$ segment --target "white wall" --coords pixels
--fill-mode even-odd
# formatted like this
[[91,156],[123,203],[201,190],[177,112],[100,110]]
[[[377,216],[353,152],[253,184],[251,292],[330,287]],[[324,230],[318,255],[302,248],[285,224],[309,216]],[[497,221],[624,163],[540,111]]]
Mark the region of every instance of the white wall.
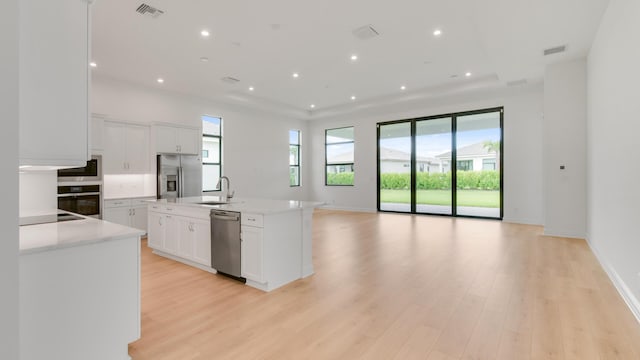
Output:
[[638,227],[640,216],[640,162],[638,158],[640,142],[640,102],[638,96],[638,85],[640,81],[640,48],[637,43],[640,32],[640,2],[636,0],[612,0],[601,24],[588,58],[588,110],[587,137],[589,146],[587,159],[588,179],[587,190],[588,206],[587,237],[594,251],[618,288],[622,292],[640,320],[640,245]]
[[[549,65],[545,68],[544,85],[543,155],[544,191],[544,233],[548,235],[584,238],[586,229],[586,63],[586,59],[572,61]],[[559,168],[565,166],[564,170]]]
[[0,13],[0,42],[2,49],[0,53],[0,96],[0,120],[2,124],[2,130],[0,134],[0,166],[3,170],[2,175],[2,186],[0,186],[0,227],[2,234],[0,241],[0,359],[14,360],[19,358],[19,323],[18,314],[19,310],[18,289],[19,274],[18,255],[18,131],[19,124],[18,95],[18,69],[19,65],[18,54],[18,0],[8,0],[3,2],[2,9]]
[[21,172],[19,177],[20,185],[19,195],[20,207],[20,216],[30,216],[42,214],[49,214],[56,211],[57,207],[57,171],[32,171],[30,172]]
[[[238,197],[258,197],[301,200],[308,199],[307,183],[308,159],[306,148],[306,122],[283,115],[276,115],[213,101],[208,99],[194,97],[94,76],[92,90],[92,111],[113,119],[146,123],[157,122],[164,122],[195,126],[200,126],[200,117],[204,114],[223,118],[223,174],[230,178],[232,187]],[[288,132],[291,128],[302,130],[302,152],[303,156],[302,171],[302,187],[289,187],[289,167]]]
[[[369,211],[376,211],[376,123],[387,121],[504,106],[504,221],[537,224],[543,223],[542,182],[542,125],[543,97],[541,84],[529,86],[487,91],[441,99],[425,99],[382,108],[372,108],[349,114],[315,120],[311,120],[310,131],[312,139],[313,167],[311,175],[313,180],[311,198],[323,201],[331,207]],[[340,127],[355,126],[355,185],[351,187],[328,187],[324,185],[324,130],[328,128]]]

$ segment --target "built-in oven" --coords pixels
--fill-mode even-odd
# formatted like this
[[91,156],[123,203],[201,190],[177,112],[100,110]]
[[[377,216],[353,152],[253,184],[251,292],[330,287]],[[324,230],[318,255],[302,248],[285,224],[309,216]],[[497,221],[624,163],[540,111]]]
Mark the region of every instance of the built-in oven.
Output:
[[101,184],[58,185],[58,207],[59,209],[83,215],[97,218],[101,218],[102,197]]
[[101,156],[93,155],[91,159],[87,161],[86,166],[82,167],[62,169],[58,170],[58,182],[66,182],[93,181],[102,181]]

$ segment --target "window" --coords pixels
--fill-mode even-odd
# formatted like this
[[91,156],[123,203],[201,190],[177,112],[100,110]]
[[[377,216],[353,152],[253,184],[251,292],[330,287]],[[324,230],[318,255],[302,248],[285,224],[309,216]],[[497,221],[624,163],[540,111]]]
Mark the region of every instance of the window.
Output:
[[457,170],[464,171],[472,171],[473,169],[473,160],[458,160],[457,163]]
[[212,117],[204,115],[202,118],[202,128],[203,132],[202,147],[202,161],[203,167],[202,176],[203,192],[213,191],[217,191],[221,190],[217,186],[221,173],[221,144],[222,140],[221,131],[221,126],[222,118]]
[[496,159],[494,158],[492,159],[484,159],[482,160],[483,164],[482,170],[496,170]]
[[325,185],[343,185],[352,186],[354,183],[354,127],[344,127],[346,128],[328,129],[325,132],[325,157],[326,161],[325,166]]
[[290,177],[290,186],[300,186],[300,131],[296,130],[289,130],[289,143],[290,149],[289,155]]

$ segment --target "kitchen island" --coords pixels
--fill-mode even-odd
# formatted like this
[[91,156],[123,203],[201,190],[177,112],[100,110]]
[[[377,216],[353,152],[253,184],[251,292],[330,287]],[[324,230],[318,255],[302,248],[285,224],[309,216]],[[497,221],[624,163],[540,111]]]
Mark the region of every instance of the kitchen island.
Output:
[[20,359],[129,359],[128,344],[140,338],[140,238],[142,231],[92,218],[66,215],[62,222],[55,212],[47,215],[29,218],[50,218],[52,222],[20,225],[20,238],[20,309]]
[[312,219],[313,209],[322,204],[318,202],[248,198],[234,198],[229,202],[217,196],[201,196],[150,201],[148,212],[148,244],[156,254],[214,273],[216,265],[212,264],[211,231],[210,210],[221,210],[240,213],[241,243],[241,276],[246,279],[246,284],[264,291],[270,291],[296,280],[313,274],[312,251]]

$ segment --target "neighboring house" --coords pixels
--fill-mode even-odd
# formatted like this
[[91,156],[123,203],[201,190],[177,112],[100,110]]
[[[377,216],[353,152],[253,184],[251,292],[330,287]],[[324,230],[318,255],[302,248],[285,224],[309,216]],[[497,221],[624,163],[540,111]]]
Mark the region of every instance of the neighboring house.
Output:
[[[411,157],[409,153],[389,148],[380,147],[380,173],[409,173],[411,169],[410,162]],[[436,158],[416,156],[416,162],[417,172],[439,173],[444,172],[445,164],[442,160]]]
[[[456,152],[457,160],[457,170],[468,171],[497,170],[497,165],[496,158],[497,154],[494,152],[490,152],[483,142],[482,142],[458,148]],[[446,171],[449,171],[449,166],[451,159],[452,152],[448,152],[435,156],[446,164]]]

